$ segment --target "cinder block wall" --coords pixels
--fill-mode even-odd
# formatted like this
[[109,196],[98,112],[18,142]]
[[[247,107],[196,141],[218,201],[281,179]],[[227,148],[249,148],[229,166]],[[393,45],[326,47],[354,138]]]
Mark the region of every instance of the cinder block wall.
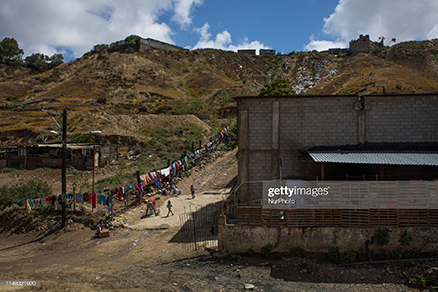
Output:
[[[323,253],[327,253],[331,247],[338,247],[341,252],[353,249],[355,250],[364,249],[367,240],[371,240],[371,236],[375,234],[376,228],[356,228],[334,227],[280,227],[240,225],[225,225],[221,220],[218,230],[218,245],[220,251],[228,253],[245,253],[251,250],[257,253],[261,253],[261,248],[270,243],[273,247],[273,252],[290,253],[291,249],[295,247],[299,247],[308,252]],[[409,249],[418,250],[425,252],[436,251],[438,248],[438,242],[435,235],[438,230],[438,227],[390,227],[390,240],[387,246],[382,247],[375,242],[370,247],[374,254],[382,253],[393,250],[400,247],[399,239],[401,234],[406,230],[411,234],[413,240],[410,244]]]
[[[302,96],[280,97],[238,97],[238,126],[239,152],[238,156],[239,172],[238,176],[239,182],[278,179],[279,175],[279,156],[282,161],[282,177],[314,180],[319,173],[319,165],[313,162],[307,154],[307,150],[315,146],[328,146],[353,145],[366,142],[438,142],[438,94],[413,95],[381,95],[365,96],[362,101],[356,96]],[[244,202],[259,199],[260,191],[251,189],[251,186],[243,186],[239,195],[239,201]]]

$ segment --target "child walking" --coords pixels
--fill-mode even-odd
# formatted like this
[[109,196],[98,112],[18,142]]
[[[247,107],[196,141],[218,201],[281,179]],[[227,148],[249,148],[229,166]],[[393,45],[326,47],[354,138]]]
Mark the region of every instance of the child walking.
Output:
[[169,213],[171,213],[173,217],[174,214],[171,209],[172,207],[171,201],[169,199],[167,206],[168,210],[167,217],[169,217]]
[[191,186],[191,191],[192,199],[196,198],[195,197],[195,190],[192,184]]

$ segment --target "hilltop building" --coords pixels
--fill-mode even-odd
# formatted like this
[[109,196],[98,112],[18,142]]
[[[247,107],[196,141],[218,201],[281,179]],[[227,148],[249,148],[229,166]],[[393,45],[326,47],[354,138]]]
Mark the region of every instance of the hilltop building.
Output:
[[[135,49],[139,51],[154,50],[162,50],[171,51],[188,50],[171,44],[170,44],[157,40],[151,38],[143,39],[145,38],[140,38],[138,45],[139,46]],[[125,45],[125,40],[121,40],[114,43],[109,47],[110,51],[114,51],[123,50],[127,48],[126,43]],[[95,46],[94,47],[94,51],[99,52],[106,50],[107,47],[103,45],[97,45]]]
[[141,38],[139,42],[140,46],[138,51],[143,51],[151,49],[157,49],[169,51],[172,51],[187,50],[180,47],[170,44],[156,40],[151,38],[146,38],[148,39]]
[[370,53],[370,42],[369,35],[364,35],[366,36],[361,35],[360,34],[359,39],[350,41],[349,46],[349,54],[353,56],[358,54],[359,53]]

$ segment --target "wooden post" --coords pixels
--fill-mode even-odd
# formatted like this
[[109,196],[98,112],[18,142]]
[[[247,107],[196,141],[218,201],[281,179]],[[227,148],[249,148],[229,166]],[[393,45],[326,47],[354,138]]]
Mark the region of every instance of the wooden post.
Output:
[[321,163],[321,180],[324,181],[325,179],[325,170],[324,163]]
[[380,180],[384,180],[384,166],[382,163],[380,166]]
[[24,163],[24,168],[27,169],[27,147],[25,144],[24,149],[24,154],[25,158]]
[[62,209],[62,213],[61,228],[65,227],[66,219],[66,170],[67,162],[66,164],[67,138],[67,112],[65,108],[62,115],[63,119],[62,134],[62,175],[61,182],[62,188],[61,197]]
[[76,199],[75,186],[73,186],[73,212],[75,212],[76,206]]
[[126,199],[126,201],[125,209],[126,211],[129,205],[129,187],[128,189],[125,193]]
[[[139,187],[141,186],[140,181],[140,175],[138,169],[136,172],[137,183],[139,186]],[[139,197],[139,205],[141,205],[142,197],[142,193],[140,190]]]

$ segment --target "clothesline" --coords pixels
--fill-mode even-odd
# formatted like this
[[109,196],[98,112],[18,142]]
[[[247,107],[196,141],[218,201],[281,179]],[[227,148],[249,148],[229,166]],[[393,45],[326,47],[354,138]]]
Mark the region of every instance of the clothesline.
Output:
[[[219,132],[215,140],[206,144],[206,147],[197,149],[192,153],[184,155],[180,159],[175,160],[166,167],[159,170],[155,170],[140,176],[141,183],[139,184],[128,185],[127,189],[136,189],[139,193],[144,193],[144,188],[150,186],[156,186],[156,188],[161,189],[165,186],[163,181],[168,180],[169,183],[172,178],[183,173],[199,162],[205,154],[210,153],[215,150],[220,143],[223,137],[228,134],[229,125]],[[93,209],[97,207],[97,204],[107,205],[110,212],[112,207],[111,200],[112,196],[115,195],[120,199],[126,195],[126,190],[124,186],[111,189],[111,195],[99,194],[89,192],[81,193],[70,193],[66,194],[67,204],[67,208],[70,208],[74,199],[76,203],[86,203],[91,204]],[[34,208],[38,207],[44,203],[50,203],[53,205],[57,202],[61,201],[61,195],[52,195],[44,198],[30,199],[24,200],[25,211],[30,211]]]

